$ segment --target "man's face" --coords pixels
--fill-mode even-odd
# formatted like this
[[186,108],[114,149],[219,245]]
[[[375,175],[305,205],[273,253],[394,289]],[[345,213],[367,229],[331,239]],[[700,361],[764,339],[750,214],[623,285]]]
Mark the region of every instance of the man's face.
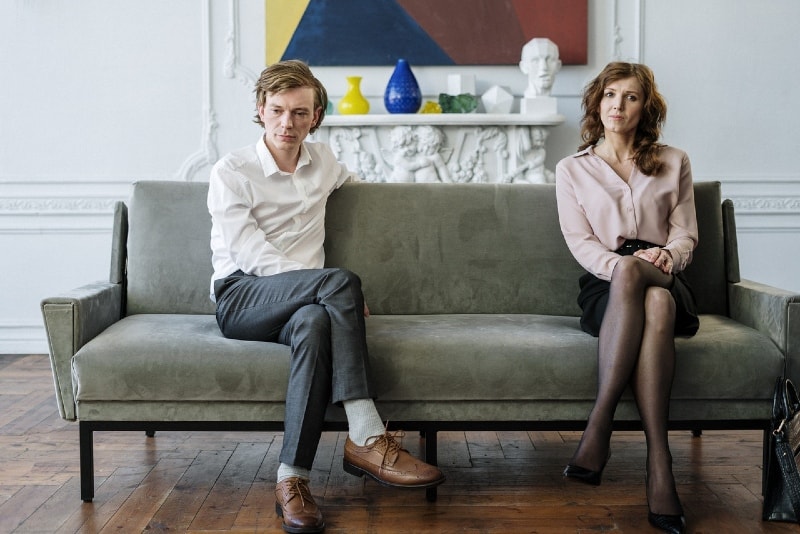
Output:
[[265,142],[272,153],[287,153],[292,156],[299,153],[300,147],[311,129],[318,121],[321,109],[314,107],[314,90],[309,87],[300,87],[276,93],[268,93],[263,106],[259,106],[258,112],[265,129]]

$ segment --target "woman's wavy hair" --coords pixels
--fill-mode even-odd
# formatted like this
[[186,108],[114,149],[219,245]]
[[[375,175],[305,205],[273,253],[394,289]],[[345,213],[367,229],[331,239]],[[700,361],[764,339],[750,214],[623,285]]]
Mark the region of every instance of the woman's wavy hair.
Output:
[[[328,103],[327,91],[322,84],[312,73],[307,64],[299,60],[286,60],[271,65],[264,69],[255,85],[256,101],[256,110],[266,104],[267,94],[273,94],[292,89],[304,87],[311,87],[314,92],[314,107],[320,110],[320,115],[315,125],[310,129],[310,133],[314,133],[322,123]],[[257,111],[254,122],[260,125],[265,126]]]
[[661,135],[661,130],[666,118],[666,103],[663,97],[658,91],[652,70],[647,65],[623,62],[612,62],[607,65],[597,77],[588,84],[584,90],[582,104],[584,115],[581,122],[581,138],[583,142],[579,150],[596,145],[598,141],[604,137],[604,129],[600,114],[600,102],[608,85],[619,80],[632,77],[637,79],[643,89],[643,110],[635,133],[633,162],[645,175],[656,176],[662,169],[663,164],[658,156],[663,145],[658,142]]

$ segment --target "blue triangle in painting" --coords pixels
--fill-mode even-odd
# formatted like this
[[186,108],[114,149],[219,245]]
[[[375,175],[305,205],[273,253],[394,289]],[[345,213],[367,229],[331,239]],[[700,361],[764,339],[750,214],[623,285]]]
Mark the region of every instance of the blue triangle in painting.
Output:
[[384,65],[394,65],[398,58],[406,58],[411,65],[451,65],[455,63],[394,0],[311,0],[284,54],[282,59],[301,59],[313,66]]

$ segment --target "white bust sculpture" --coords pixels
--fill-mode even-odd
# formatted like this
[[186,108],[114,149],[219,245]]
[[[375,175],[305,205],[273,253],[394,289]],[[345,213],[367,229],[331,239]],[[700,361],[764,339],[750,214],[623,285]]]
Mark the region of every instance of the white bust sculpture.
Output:
[[524,98],[533,98],[550,95],[555,76],[562,66],[559,56],[558,45],[546,38],[534,38],[523,46],[519,65],[522,72],[528,76],[528,85],[524,93]]

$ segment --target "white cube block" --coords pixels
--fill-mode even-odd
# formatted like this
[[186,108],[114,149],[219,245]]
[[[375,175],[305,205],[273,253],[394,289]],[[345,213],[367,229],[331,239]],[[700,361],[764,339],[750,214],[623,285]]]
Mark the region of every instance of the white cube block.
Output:
[[476,85],[475,76],[473,75],[450,74],[447,79],[448,85],[448,89],[447,94],[452,95],[468,94],[472,95],[476,95]]

